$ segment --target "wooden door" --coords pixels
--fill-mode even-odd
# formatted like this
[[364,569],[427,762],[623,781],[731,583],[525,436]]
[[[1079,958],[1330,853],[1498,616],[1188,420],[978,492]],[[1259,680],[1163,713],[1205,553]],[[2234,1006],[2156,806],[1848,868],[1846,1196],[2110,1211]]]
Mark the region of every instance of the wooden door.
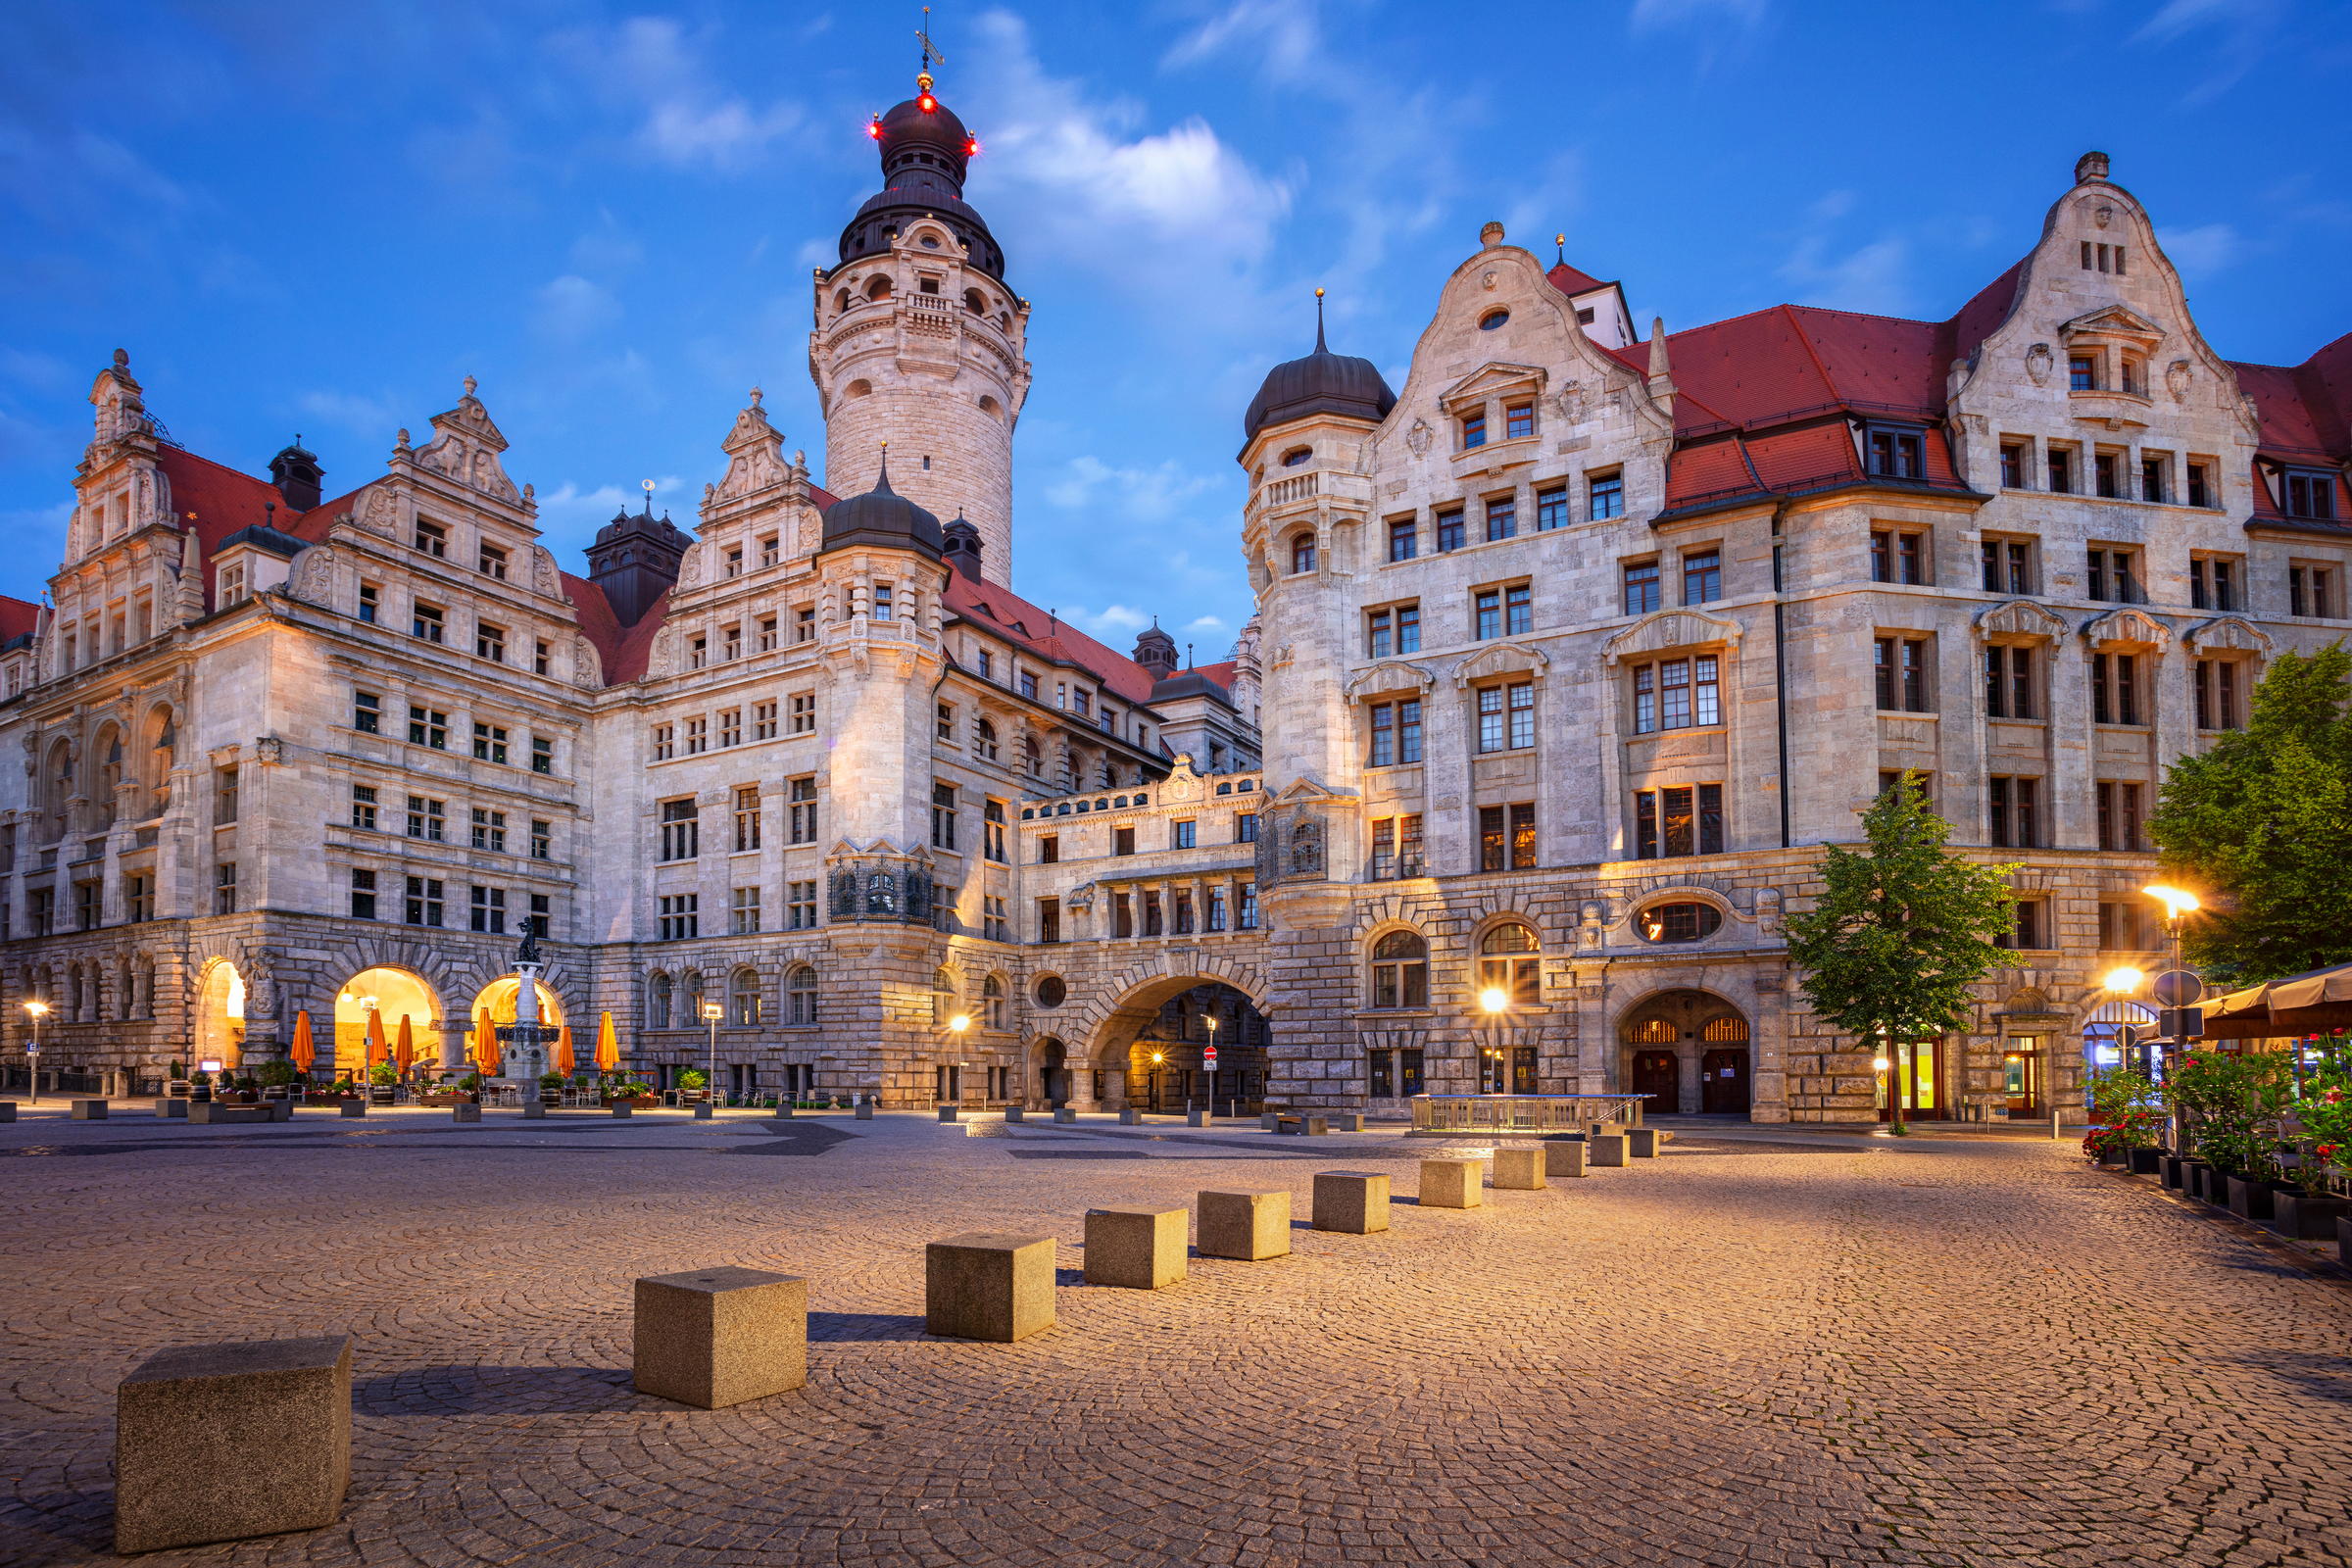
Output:
[[1679,1111],[1679,1063],[1674,1052],[1647,1051],[1635,1054],[1632,1092],[1649,1097],[1643,1108],[1645,1114],[1671,1114]]
[[1703,1054],[1701,1064],[1702,1110],[1714,1114],[1745,1114],[1750,1108],[1748,1050],[1742,1049],[1711,1049]]

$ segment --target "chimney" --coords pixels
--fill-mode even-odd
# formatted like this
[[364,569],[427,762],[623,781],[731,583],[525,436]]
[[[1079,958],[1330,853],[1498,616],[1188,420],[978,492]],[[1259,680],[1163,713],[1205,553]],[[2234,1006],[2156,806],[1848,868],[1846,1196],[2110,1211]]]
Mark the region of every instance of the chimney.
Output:
[[943,558],[954,569],[976,584],[983,580],[981,563],[983,542],[978,528],[959,514],[943,527]]

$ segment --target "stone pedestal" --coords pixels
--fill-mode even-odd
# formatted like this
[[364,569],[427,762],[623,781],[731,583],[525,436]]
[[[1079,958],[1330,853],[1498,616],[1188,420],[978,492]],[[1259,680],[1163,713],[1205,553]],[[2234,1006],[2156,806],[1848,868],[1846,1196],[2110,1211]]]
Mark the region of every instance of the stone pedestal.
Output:
[[1587,1141],[1591,1165],[1597,1167],[1621,1167],[1627,1164],[1627,1138],[1621,1133],[1607,1133],[1591,1136]]
[[1074,1124],[1077,1118],[1075,1108],[1065,1105],[1054,1108],[1052,1119],[1058,1124]]
[[1055,1241],[1053,1237],[971,1233],[929,1244],[926,1250],[926,1332],[933,1335],[1002,1343],[1018,1342],[1054,1324]]
[[70,1118],[76,1121],[108,1120],[108,1101],[93,1099],[76,1099],[71,1103]]
[[1187,1125],[1191,1128],[1200,1128],[1204,1126],[1204,1111],[1198,1107],[1189,1107],[1187,1113]]
[[1331,1114],[1327,1119],[1330,1130],[1339,1132],[1359,1133],[1364,1130],[1364,1115],[1360,1112],[1343,1112]]
[[548,1113],[548,1108],[542,1101],[533,1098],[522,1101],[521,1113],[527,1119],[544,1119]]
[[625,1102],[612,1103],[610,1108],[612,1116],[616,1118],[627,1118],[632,1116],[635,1108],[633,1104]]
[[1009,1105],[1004,1108],[1004,1118],[1007,1123],[1020,1124],[1024,1121],[1024,1107],[1017,1105]]
[[339,1115],[344,1118],[363,1118],[367,1114],[368,1102],[364,1100],[344,1100],[339,1102]]
[[1655,1158],[1658,1152],[1659,1133],[1655,1129],[1637,1127],[1626,1133],[1629,1156],[1636,1158]]
[[0,1101],[0,1124],[14,1123],[17,1119],[17,1102],[13,1101]]
[[1275,1132],[1279,1130],[1280,1117],[1278,1113],[1271,1111],[1262,1112],[1259,1119],[1261,1130]]
[[950,1124],[958,1123],[960,1119],[959,1108],[954,1105],[940,1105],[937,1112],[937,1121],[943,1124]]
[[696,1102],[692,1107],[694,1119],[703,1120],[714,1119],[714,1107],[710,1102]]
[[1181,1282],[1187,1277],[1188,1211],[1181,1207],[1166,1209],[1117,1207],[1088,1209],[1085,1218],[1085,1275],[1088,1285],[1155,1290]]
[[1389,1230],[1390,1179],[1387,1173],[1326,1172],[1314,1176],[1312,1229],[1349,1234],[1369,1234]]
[[1484,1161],[1476,1159],[1426,1159],[1420,1162],[1419,1206],[1464,1209],[1482,1206]]
[[187,1115],[187,1101],[172,1098],[164,1098],[154,1102],[154,1114],[160,1119],[177,1118],[185,1119]]
[[794,1104],[788,1096],[780,1099],[774,1108],[773,1115],[775,1119],[791,1119],[794,1115]]
[[1198,1196],[1198,1249],[1203,1256],[1256,1261],[1291,1254],[1291,1194],[1287,1192],[1201,1192]]
[[482,1116],[482,1107],[477,1103],[462,1103],[452,1106],[452,1118],[454,1124],[479,1124]]
[[1142,1124],[1143,1116],[1141,1112],[1133,1107],[1125,1107],[1118,1112],[1118,1123],[1123,1126],[1134,1126]]
[[861,1100],[856,1104],[855,1119],[869,1121],[873,1119],[873,1102],[869,1100]]
[[1585,1178],[1588,1147],[1586,1142],[1580,1137],[1547,1140],[1544,1145],[1544,1170],[1546,1177]]
[[1498,1190],[1545,1190],[1544,1149],[1541,1147],[1497,1147],[1494,1158],[1494,1186]]
[[126,1554],[316,1529],[334,1524],[341,1512],[351,1467],[351,1340],[338,1337],[175,1347],[153,1355],[119,1386],[116,1459],[116,1550]]
[[802,1387],[806,1384],[808,1291],[805,1278],[730,1266],[637,1279],[634,1298],[634,1387],[637,1392],[705,1409],[721,1408]]

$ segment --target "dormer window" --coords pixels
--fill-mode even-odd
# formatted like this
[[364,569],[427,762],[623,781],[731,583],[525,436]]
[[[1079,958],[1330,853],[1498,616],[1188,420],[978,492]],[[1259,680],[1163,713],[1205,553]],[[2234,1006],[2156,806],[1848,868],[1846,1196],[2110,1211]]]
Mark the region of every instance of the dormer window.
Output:
[[2335,514],[2333,475],[2324,470],[2289,470],[2284,475],[2285,512],[2289,516],[2331,521]]
[[1308,462],[1311,457],[1311,448],[1302,446],[1285,453],[1281,459],[1282,466],[1287,468],[1298,467]]
[[246,567],[241,564],[222,566],[220,570],[217,591],[218,608],[226,609],[241,603],[248,597]]
[[508,574],[508,556],[505,550],[484,543],[479,549],[478,569],[482,574],[504,581]]
[[446,558],[447,536],[444,526],[420,518],[416,522],[414,535],[414,547],[419,551],[435,558]]
[[873,590],[871,618],[876,621],[890,621],[894,614],[893,590],[890,584],[877,584]]
[[2091,391],[2097,389],[2096,361],[2095,356],[2076,355],[2069,358],[2070,391]]
[[1911,479],[1925,478],[1924,436],[1920,431],[1872,427],[1867,433],[1870,471],[1873,475]]

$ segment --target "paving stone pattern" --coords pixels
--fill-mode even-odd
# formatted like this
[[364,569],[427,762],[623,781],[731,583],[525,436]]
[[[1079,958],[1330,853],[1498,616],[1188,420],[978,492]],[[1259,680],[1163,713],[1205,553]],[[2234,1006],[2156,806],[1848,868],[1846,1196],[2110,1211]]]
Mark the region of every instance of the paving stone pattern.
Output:
[[[1305,1158],[1266,1134],[941,1126],[919,1115],[764,1127],[747,1120],[530,1123],[494,1114],[479,1132],[416,1116],[257,1129],[78,1127],[47,1115],[0,1131],[12,1220],[0,1235],[0,1565],[86,1561],[111,1554],[115,1385],[157,1347],[201,1340],[352,1333],[355,1464],[343,1522],[330,1530],[145,1558],[153,1563],[1208,1564],[2294,1564],[2352,1562],[2351,1286],[2308,1272],[2140,1184],[2091,1172],[2063,1146],[1950,1142],[1907,1147],[1685,1131],[1657,1159],[1442,1212],[1409,1201],[1417,1162],[1449,1147],[1387,1132],[1321,1140]],[[810,1279],[807,1388],[721,1411],[695,1411],[630,1392],[631,1280],[722,1262]],[[1195,1256],[1188,1281],[1158,1293],[1083,1287],[1081,1238],[1089,1205],[1176,1203],[1211,1187],[1293,1192],[1293,1255],[1256,1264]],[[925,1241],[978,1229],[1059,1237],[1057,1327],[1013,1346],[930,1340],[922,1331]],[[1316,1168],[1390,1170],[1400,1192],[1387,1235],[1340,1236],[1306,1228]],[[1089,1151],[1137,1156],[1103,1161],[1016,1157]]]

